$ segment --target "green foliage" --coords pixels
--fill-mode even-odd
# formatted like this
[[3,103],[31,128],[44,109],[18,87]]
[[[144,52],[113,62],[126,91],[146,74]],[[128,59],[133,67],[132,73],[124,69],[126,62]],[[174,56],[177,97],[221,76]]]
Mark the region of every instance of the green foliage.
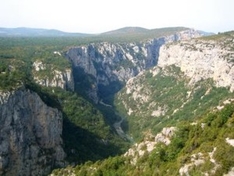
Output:
[[[67,154],[67,160],[76,164],[82,164],[75,167],[71,167],[54,171],[55,175],[71,175],[71,173],[79,175],[177,175],[180,168],[185,164],[191,162],[191,155],[202,152],[204,157],[205,162],[201,166],[194,166],[190,171],[190,175],[200,175],[205,172],[209,173],[210,170],[215,168],[214,163],[210,162],[209,153],[215,150],[214,154],[214,158],[220,166],[216,171],[215,175],[221,175],[234,166],[232,154],[234,152],[232,147],[225,141],[225,138],[234,138],[234,117],[233,112],[234,108],[233,104],[227,105],[220,111],[207,112],[210,108],[219,105],[222,101],[233,97],[233,93],[229,93],[227,89],[213,87],[213,82],[209,80],[203,80],[194,86],[187,86],[188,81],[177,67],[169,67],[159,72],[155,77],[150,71],[139,78],[139,83],[150,88],[150,103],[141,104],[139,101],[135,101],[126,95],[119,97],[115,104],[121,114],[125,113],[128,118],[124,123],[124,127],[134,139],[142,139],[143,132],[150,128],[155,134],[166,126],[173,126],[182,121],[177,132],[171,141],[170,145],[158,144],[157,148],[151,153],[146,152],[135,164],[131,162],[133,158],[121,156],[112,157],[124,152],[129,145],[118,137],[110,126],[118,117],[111,108],[95,106],[90,103],[81,96],[87,88],[94,86],[94,77],[85,75],[82,71],[76,73],[77,84],[82,80],[82,84],[76,86],[76,90],[79,94],[64,91],[58,88],[43,88],[33,83],[32,74],[42,78],[46,77],[53,78],[53,70],[63,71],[71,66],[68,61],[64,59],[66,49],[71,46],[103,41],[120,42],[138,41],[173,33],[183,29],[180,28],[152,31],[147,34],[143,32],[139,35],[135,33],[126,37],[126,35],[100,35],[93,38],[85,37],[56,37],[32,38],[28,37],[22,38],[0,38],[0,90],[7,90],[15,89],[23,85],[27,88],[38,93],[44,102],[51,107],[58,108],[63,114],[64,119],[63,124],[63,143],[65,151]],[[101,96],[106,97],[105,101],[113,102],[112,93],[117,91],[124,85],[117,83],[110,87],[102,87]],[[165,113],[158,117],[151,117],[151,103],[155,103],[161,107],[166,107]],[[42,61],[46,68],[45,70],[32,73],[32,64],[36,61]],[[232,41],[225,38],[228,36],[233,36],[232,32],[223,35],[219,40],[225,45],[230,46],[230,50],[233,50]],[[128,117],[124,102],[133,110],[141,110],[134,112]],[[131,67],[129,62],[123,61],[121,64],[125,67]],[[197,125],[189,125],[193,120],[197,120]],[[53,53],[58,50],[62,56]],[[142,55],[135,56],[141,60]],[[111,88],[110,92],[105,91]],[[108,157],[106,160],[100,160]]]
[[[1,64],[0,69],[0,89],[5,90],[11,90],[21,86],[24,82],[25,83],[30,75],[30,72],[28,66],[22,61],[14,59],[10,59],[9,58],[5,59],[0,59]],[[24,72],[21,71],[24,70]]]
[[188,28],[180,27],[175,27],[173,28],[162,28],[149,30],[145,29],[133,28],[125,28],[115,31],[108,32],[103,34],[99,36],[97,36],[101,41],[105,40],[105,41],[122,43],[129,42],[137,42],[147,40],[154,38],[158,38],[164,36],[175,34],[177,32],[182,31],[187,29]]
[[53,70],[57,70],[62,71],[66,69],[72,67],[67,60],[57,54],[54,54],[54,51],[60,51],[63,55],[62,50],[70,44],[75,43],[74,39],[70,41],[68,38],[28,38],[8,37],[4,38],[0,37],[0,60],[1,64],[0,69],[0,88],[5,90],[14,89],[20,86],[28,80],[32,78],[31,71],[32,73],[32,63],[37,60],[42,61],[46,65],[46,69],[42,71],[36,72],[37,76],[45,78],[45,76],[49,77],[53,77]]
[[128,143],[123,141],[122,139],[115,135],[114,131],[110,127],[102,113],[90,103],[75,93],[70,92],[63,90],[59,88],[51,88],[41,87],[35,84],[27,84],[27,88],[32,90],[38,93],[44,102],[49,106],[59,109],[63,114],[63,136],[64,148],[67,155],[67,160],[71,162],[78,163],[82,163],[89,160],[94,161],[118,154],[122,153],[127,149]]
[[201,39],[205,40],[209,40],[207,41],[212,40],[219,41],[223,40],[227,38],[233,38],[234,34],[234,31],[230,31],[230,32],[219,33],[218,35],[214,35],[202,37]]
[[[130,157],[118,156],[109,158],[95,163],[87,163],[84,165],[79,165],[73,168],[68,168],[54,171],[54,175],[59,175],[65,171],[74,173],[76,175],[80,175],[84,173],[88,176],[93,175],[101,175],[105,176],[112,175],[142,175],[140,176],[163,175],[168,176],[175,175],[179,175],[180,168],[187,164],[191,164],[193,160],[202,160],[201,164],[197,165],[191,165],[188,171],[189,175],[202,175],[207,172],[210,175],[222,175],[230,170],[234,165],[234,159],[233,157],[234,147],[225,142],[225,137],[230,137],[229,131],[234,129],[233,121],[234,117],[234,103],[227,105],[220,111],[211,111],[201,116],[199,121],[194,125],[184,122],[179,124],[176,132],[171,140],[171,143],[167,146],[164,144],[158,143],[155,149],[150,153],[146,152],[143,156],[138,159],[135,164],[131,162],[134,158]],[[220,117],[226,119],[222,124],[213,126],[206,123],[207,121],[211,124]],[[215,159],[214,163],[211,159]],[[214,137],[209,137],[209,135]],[[211,153],[213,153],[211,157]]]
[[[59,88],[48,88],[42,87],[34,83],[33,76],[36,76],[43,79],[48,78],[50,79],[54,77],[54,70],[63,71],[68,68],[71,69],[71,64],[64,57],[66,48],[75,45],[88,42],[90,40],[66,37],[43,37],[39,38],[31,37],[20,38],[16,37],[10,38],[0,38],[0,90],[8,91],[14,89],[24,86],[28,89],[36,92],[47,105],[60,110],[63,114],[63,134],[62,134],[64,149],[67,155],[67,161],[75,163],[83,163],[86,161],[90,160],[94,161],[118,154],[123,153],[129,145],[115,134],[114,130],[111,128],[106,116],[107,114],[111,119],[110,113],[101,112],[85,99],[81,97],[82,91],[78,91],[79,95],[76,93],[68,92]],[[45,69],[37,71],[33,68],[33,63],[36,61],[41,61]],[[84,87],[82,87],[83,90],[87,89],[88,85],[92,85],[92,78],[86,77],[86,75],[82,75],[88,80]],[[60,54],[53,52],[57,50]]]
[[[146,71],[142,76],[138,77],[135,83],[138,87],[143,87],[138,94],[149,96],[148,100],[142,103],[141,101],[133,99],[133,93],[129,94],[126,94],[126,88],[120,91],[116,97],[115,102],[117,109],[127,117],[128,125],[128,133],[137,141],[143,138],[144,132],[150,129],[155,134],[161,130],[164,126],[174,126],[180,121],[187,120],[192,122],[195,118],[199,118],[202,114],[206,112],[211,108],[219,105],[220,102],[233,97],[233,93],[231,93],[225,88],[220,88],[214,87],[214,84],[212,80],[202,80],[193,86],[188,86],[189,79],[184,76],[180,69],[174,66],[170,66],[163,70],[159,70],[157,75],[154,76],[150,71]],[[164,113],[157,117],[152,116],[152,111],[157,109],[159,107],[164,108]],[[225,119],[220,117],[220,122],[217,118],[217,121],[212,123],[224,123]],[[127,113],[130,108],[135,111],[129,115]],[[128,108],[126,109],[126,104]]]

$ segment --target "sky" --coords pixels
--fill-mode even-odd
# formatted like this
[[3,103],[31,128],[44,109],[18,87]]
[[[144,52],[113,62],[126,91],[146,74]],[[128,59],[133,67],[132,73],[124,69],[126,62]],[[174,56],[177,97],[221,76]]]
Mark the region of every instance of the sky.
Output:
[[168,27],[174,27],[179,26],[188,27],[209,32],[214,32],[216,33],[234,30],[234,0],[152,0],[0,0],[0,27],[7,27],[11,28],[22,27],[40,28],[51,29],[56,29],[68,32],[95,33],[100,33],[124,27],[141,27],[149,29]]

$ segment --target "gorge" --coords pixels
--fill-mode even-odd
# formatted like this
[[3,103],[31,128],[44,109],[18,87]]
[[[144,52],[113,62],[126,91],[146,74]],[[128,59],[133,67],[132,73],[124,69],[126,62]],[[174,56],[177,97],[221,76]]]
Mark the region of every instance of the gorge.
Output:
[[[1,83],[0,104],[1,123],[0,144],[0,175],[48,175],[53,169],[65,167],[69,165],[74,166],[52,171],[52,175],[82,175],[81,173],[105,175],[122,170],[130,175],[151,173],[158,175],[165,173],[166,165],[177,164],[168,170],[168,174],[185,175],[195,172],[202,174],[219,172],[226,173],[234,167],[231,160],[227,161],[219,157],[220,147],[216,140],[230,140],[234,138],[233,133],[229,133],[232,129],[234,91],[234,73],[233,60],[234,36],[232,32],[211,36],[204,36],[202,32],[186,28],[173,28],[172,32],[153,38],[147,38],[143,40],[128,42],[101,41],[90,42],[78,45],[64,44],[59,45],[60,39],[56,39],[58,47],[48,44],[47,47],[36,44],[31,46],[24,44],[22,50],[26,53],[23,57],[18,48],[6,49],[2,51],[0,58],[3,64],[0,68]],[[208,149],[206,142],[201,143],[203,133],[213,134],[213,138],[208,140],[212,147]],[[233,150],[225,141],[222,147],[226,148],[227,153]],[[203,164],[210,165],[202,170],[196,169]],[[203,161],[196,165],[195,157]],[[124,161],[129,166],[130,170],[124,167]],[[222,162],[230,163],[228,169]],[[154,165],[147,166],[151,161]],[[197,137],[193,132],[197,130]],[[133,141],[137,142],[131,147]],[[215,128],[218,133],[213,133]],[[216,120],[222,117],[224,120]]]

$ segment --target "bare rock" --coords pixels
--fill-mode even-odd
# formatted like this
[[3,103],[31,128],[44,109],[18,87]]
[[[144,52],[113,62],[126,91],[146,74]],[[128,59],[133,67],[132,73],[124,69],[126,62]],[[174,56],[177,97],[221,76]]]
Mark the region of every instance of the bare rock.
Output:
[[[143,42],[122,44],[118,43],[113,44],[108,42],[94,43],[87,45],[76,47],[70,48],[66,53],[67,59],[71,61],[75,72],[81,73],[85,73],[85,75],[89,75],[92,82],[89,84],[93,84],[96,89],[93,89],[91,85],[89,90],[87,90],[87,94],[93,99],[97,102],[100,97],[97,96],[100,94],[100,87],[106,87],[114,83],[119,82],[119,83],[126,82],[137,75],[141,72],[156,65],[158,61],[160,48],[165,44],[181,40],[187,40],[201,35],[197,30],[189,29],[184,31],[178,32],[172,35],[162,37],[148,40]],[[81,82],[84,80],[78,80]]]
[[55,167],[63,165],[63,161],[65,157],[65,154],[62,148],[62,141],[61,137],[62,131],[62,114],[56,109],[47,106],[36,93],[22,88],[21,90],[17,90],[13,92],[3,93],[0,94],[0,99],[4,99],[0,105],[0,175],[13,175],[17,176],[24,175],[46,175]]
[[[68,68],[63,70],[64,71],[54,69],[52,68],[47,68],[47,65],[38,60],[33,63],[34,70],[33,71],[33,77],[36,83],[37,83],[43,86],[50,87],[59,87],[66,90],[74,90],[74,80],[73,76],[72,69]],[[46,70],[49,70],[50,74],[44,75],[46,74],[40,74]]]
[[232,61],[231,61],[234,56],[234,52],[229,50],[228,46],[223,46],[223,44],[215,41],[209,41],[209,43],[200,39],[201,40],[191,40],[189,43],[185,41],[180,42],[176,44],[162,46],[160,50],[160,54],[158,62],[158,67],[164,68],[167,66],[174,65],[180,68],[183,73],[190,78],[190,84],[193,85],[197,82],[203,79],[212,79],[217,87],[225,87],[229,88],[233,93],[234,89],[234,65]]

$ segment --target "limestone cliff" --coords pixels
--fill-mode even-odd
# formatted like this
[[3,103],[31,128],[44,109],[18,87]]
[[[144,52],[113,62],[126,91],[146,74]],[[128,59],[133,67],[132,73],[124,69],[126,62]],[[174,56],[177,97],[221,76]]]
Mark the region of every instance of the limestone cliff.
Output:
[[128,80],[125,87],[116,95],[116,104],[122,112],[124,109],[128,120],[130,133],[137,133],[136,137],[143,134],[137,131],[143,131],[148,128],[155,128],[159,127],[159,124],[167,123],[167,119],[192,119],[197,117],[207,110],[207,109],[214,108],[226,100],[233,98],[234,84],[234,67],[233,56],[234,58],[233,44],[234,38],[232,33],[228,34],[195,39],[188,41],[182,41],[164,44],[160,49],[158,61],[156,66],[146,71],[142,72],[135,77]]
[[174,134],[176,130],[176,128],[174,127],[166,127],[162,129],[162,131],[155,136],[149,133],[147,135],[146,133],[143,141],[139,143],[135,143],[124,155],[125,157],[129,157],[130,156],[132,165],[133,164],[136,164],[137,160],[142,157],[145,153],[149,153],[153,151],[156,147],[156,145],[160,143],[162,144],[169,145],[171,141],[170,139],[171,139]]
[[50,87],[59,87],[66,90],[74,90],[74,85],[73,74],[71,68],[66,68],[62,70],[57,69],[39,60],[38,60],[33,63],[33,75],[35,82],[43,86]]
[[[159,55],[159,51],[160,47],[166,43],[168,43],[181,40],[185,40],[200,36],[200,33],[192,29],[183,31],[171,35],[149,40],[144,42],[134,43],[111,43],[105,42],[99,43],[95,43],[84,46],[70,48],[66,53],[66,57],[70,60],[73,66],[74,71],[79,75],[83,74],[85,76],[89,75],[89,79],[87,82],[91,85],[89,89],[87,89],[87,94],[96,102],[98,102],[101,95],[102,94],[101,89],[109,86],[114,83],[118,83],[125,82],[139,73],[144,70],[157,65]],[[82,77],[76,80],[79,84],[85,79]],[[116,92],[121,88],[117,89],[118,90],[113,90],[112,94]]]
[[217,87],[228,87],[232,93],[234,90],[234,64],[233,60],[234,56],[233,45],[233,37],[231,38],[224,38],[222,42],[218,40],[208,40],[210,41],[200,39],[198,40],[192,40],[188,42],[186,41],[182,41],[176,44],[170,45],[166,45],[161,47],[159,57],[158,66],[164,68],[167,66],[174,65],[180,68],[183,73],[190,78],[190,84],[194,84],[199,81],[203,79],[212,79]]
[[0,92],[0,175],[12,176],[13,175],[17,176],[26,175],[47,175],[54,167],[63,165],[63,159],[66,157],[62,147],[62,141],[61,137],[62,131],[62,114],[56,109],[47,106],[36,93],[21,87],[21,89],[10,92]]

